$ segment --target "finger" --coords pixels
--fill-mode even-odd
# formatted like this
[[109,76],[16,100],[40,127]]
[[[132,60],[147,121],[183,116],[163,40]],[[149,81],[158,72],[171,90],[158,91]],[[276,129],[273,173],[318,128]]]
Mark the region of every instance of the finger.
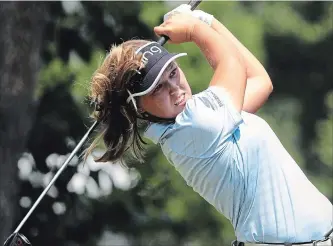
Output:
[[161,24],[158,26],[163,27],[164,27],[170,22],[166,20],[167,21],[165,21]]
[[157,27],[165,27],[171,22],[167,20],[166,20],[158,26],[154,26]]
[[161,36],[164,35],[168,36],[169,28],[167,26],[163,26],[162,25],[154,27],[154,31],[156,34]]
[[171,33],[171,32],[170,28],[168,28],[157,26],[159,27],[155,27],[154,29],[155,33],[159,36],[167,36],[168,38],[167,42],[171,44],[176,44],[176,42],[174,42],[171,38],[169,34]]
[[175,42],[170,39],[168,39],[167,43],[172,44],[177,44],[177,42]]

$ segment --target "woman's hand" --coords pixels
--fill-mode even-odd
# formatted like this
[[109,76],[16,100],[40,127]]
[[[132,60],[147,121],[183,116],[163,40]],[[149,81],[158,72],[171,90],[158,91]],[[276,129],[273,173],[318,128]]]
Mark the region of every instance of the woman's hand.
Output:
[[169,16],[174,14],[175,13],[187,13],[198,19],[202,21],[208,25],[211,26],[214,18],[214,16],[205,12],[201,10],[191,10],[191,6],[188,4],[181,4],[181,5],[166,13],[163,20],[165,21]]
[[180,43],[188,42],[192,41],[193,33],[196,24],[201,21],[187,13],[174,13],[159,26],[155,27],[154,30],[156,34],[161,36],[163,35],[167,36],[170,40],[171,43],[179,44]]

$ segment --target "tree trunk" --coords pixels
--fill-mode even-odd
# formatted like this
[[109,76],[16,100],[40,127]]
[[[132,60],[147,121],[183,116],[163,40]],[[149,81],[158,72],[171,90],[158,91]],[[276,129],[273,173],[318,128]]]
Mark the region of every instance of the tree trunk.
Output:
[[34,114],[34,91],[40,64],[40,53],[42,42],[42,32],[45,26],[46,20],[46,7],[44,2],[25,2],[11,1],[0,3],[0,244],[2,245],[4,241],[14,229],[14,222],[17,218],[18,204],[18,175],[17,163],[23,151],[24,151],[28,133],[31,127]]

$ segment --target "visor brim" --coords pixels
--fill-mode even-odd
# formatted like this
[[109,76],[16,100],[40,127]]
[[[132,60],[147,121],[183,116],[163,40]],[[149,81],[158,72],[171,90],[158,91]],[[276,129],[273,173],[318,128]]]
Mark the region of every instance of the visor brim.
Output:
[[179,53],[175,54],[173,53],[169,53],[161,58],[150,70],[146,75],[144,79],[141,87],[139,91],[130,95],[127,99],[127,104],[132,98],[145,95],[151,92],[155,87],[158,83],[162,75],[170,63],[176,59],[180,57],[185,56],[188,54],[186,53]]

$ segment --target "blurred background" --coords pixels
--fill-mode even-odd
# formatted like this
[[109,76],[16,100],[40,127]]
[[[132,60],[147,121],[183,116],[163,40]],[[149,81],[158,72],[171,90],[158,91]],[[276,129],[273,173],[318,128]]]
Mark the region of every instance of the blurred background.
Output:
[[[169,1],[99,2],[78,1],[24,2],[0,2],[0,200],[0,244],[17,226],[62,164],[93,122],[90,117],[92,108],[87,99],[90,77],[101,62],[112,44],[117,44],[132,38],[155,39],[153,27],[161,23],[164,13],[184,2]],[[102,246],[171,246],[230,245],[230,241],[235,239],[232,227],[228,221],[191,189],[168,163],[158,147],[149,143],[144,165],[129,158],[126,169],[118,163],[100,164],[89,158],[84,166],[79,152],[20,231],[28,237],[34,246],[48,245],[85,246],[91,245]],[[212,14],[223,23],[254,53],[267,69],[274,84],[274,91],[266,105],[257,113],[271,125],[283,144],[316,187],[332,201],[333,197],[333,166],[332,162],[333,112],[333,2],[265,2],[207,1],[200,4],[199,8]],[[187,52],[189,56],[178,61],[190,80],[194,94],[207,87],[212,71],[197,47],[192,44],[173,45],[167,44],[169,51]],[[94,154],[104,152],[101,144]]]

